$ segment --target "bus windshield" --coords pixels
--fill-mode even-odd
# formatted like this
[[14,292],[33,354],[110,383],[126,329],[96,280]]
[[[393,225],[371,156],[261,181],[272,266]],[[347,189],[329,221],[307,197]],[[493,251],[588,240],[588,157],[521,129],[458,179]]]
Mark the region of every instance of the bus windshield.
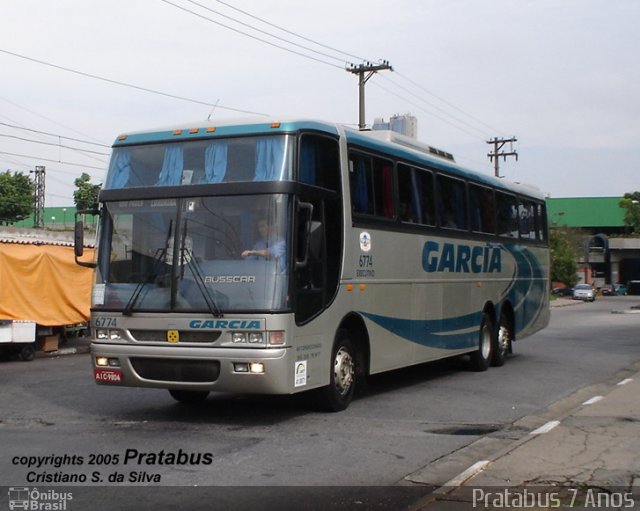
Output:
[[288,308],[289,240],[290,197],[284,195],[253,195],[107,202],[104,206],[104,215],[100,243],[103,248],[98,263],[97,285],[94,294],[94,307],[107,310],[167,312],[210,312],[215,315],[230,311],[239,312],[284,310]]
[[273,181],[290,180],[292,176],[291,164],[293,148],[293,136],[279,135],[277,136],[252,136],[218,139],[197,140],[182,142],[158,143],[115,147],[111,159],[105,189],[158,186],[184,185],[247,181]]

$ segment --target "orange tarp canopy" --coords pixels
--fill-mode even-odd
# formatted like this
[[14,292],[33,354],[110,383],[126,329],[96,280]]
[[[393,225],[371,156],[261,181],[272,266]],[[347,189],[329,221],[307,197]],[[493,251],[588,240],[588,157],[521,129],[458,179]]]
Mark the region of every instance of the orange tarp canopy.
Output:
[[[73,247],[46,245],[29,245],[0,243],[0,319],[23,320],[30,320],[45,326],[57,326],[87,322],[89,318],[93,270],[75,264]],[[92,250],[86,250],[82,260],[93,260]]]

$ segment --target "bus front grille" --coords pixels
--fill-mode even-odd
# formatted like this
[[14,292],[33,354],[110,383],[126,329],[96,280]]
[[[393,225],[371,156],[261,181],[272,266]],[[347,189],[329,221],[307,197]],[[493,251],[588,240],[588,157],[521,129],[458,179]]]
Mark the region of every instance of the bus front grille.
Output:
[[154,358],[132,357],[130,360],[132,367],[141,378],[153,380],[173,382],[190,382],[199,383],[216,381],[220,372],[220,365],[219,361],[201,360],[162,359]]
[[[214,343],[220,336],[222,332],[220,331],[199,331],[179,331],[179,343]],[[167,330],[147,330],[133,329],[129,331],[134,340],[138,342],[153,342],[160,343],[167,342]]]

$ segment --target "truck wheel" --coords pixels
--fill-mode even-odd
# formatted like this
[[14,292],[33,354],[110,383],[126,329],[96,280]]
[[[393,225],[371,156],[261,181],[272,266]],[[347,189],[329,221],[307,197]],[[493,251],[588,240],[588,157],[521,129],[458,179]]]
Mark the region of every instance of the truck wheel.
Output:
[[32,344],[28,344],[23,347],[20,352],[20,358],[24,361],[32,361],[35,357],[35,349],[33,345]]
[[178,389],[169,389],[170,395],[178,402],[190,404],[203,402],[209,395],[209,391],[197,391]]
[[346,330],[338,330],[332,351],[330,372],[329,377],[329,385],[320,390],[320,403],[322,408],[327,411],[334,412],[345,410],[349,405],[353,398],[356,384],[356,353]]

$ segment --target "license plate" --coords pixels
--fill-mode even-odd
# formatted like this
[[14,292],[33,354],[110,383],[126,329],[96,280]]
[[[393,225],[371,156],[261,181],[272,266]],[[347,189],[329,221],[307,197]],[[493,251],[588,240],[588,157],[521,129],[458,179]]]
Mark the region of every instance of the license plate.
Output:
[[94,380],[99,383],[118,384],[122,382],[122,372],[117,369],[108,369],[94,368]]

